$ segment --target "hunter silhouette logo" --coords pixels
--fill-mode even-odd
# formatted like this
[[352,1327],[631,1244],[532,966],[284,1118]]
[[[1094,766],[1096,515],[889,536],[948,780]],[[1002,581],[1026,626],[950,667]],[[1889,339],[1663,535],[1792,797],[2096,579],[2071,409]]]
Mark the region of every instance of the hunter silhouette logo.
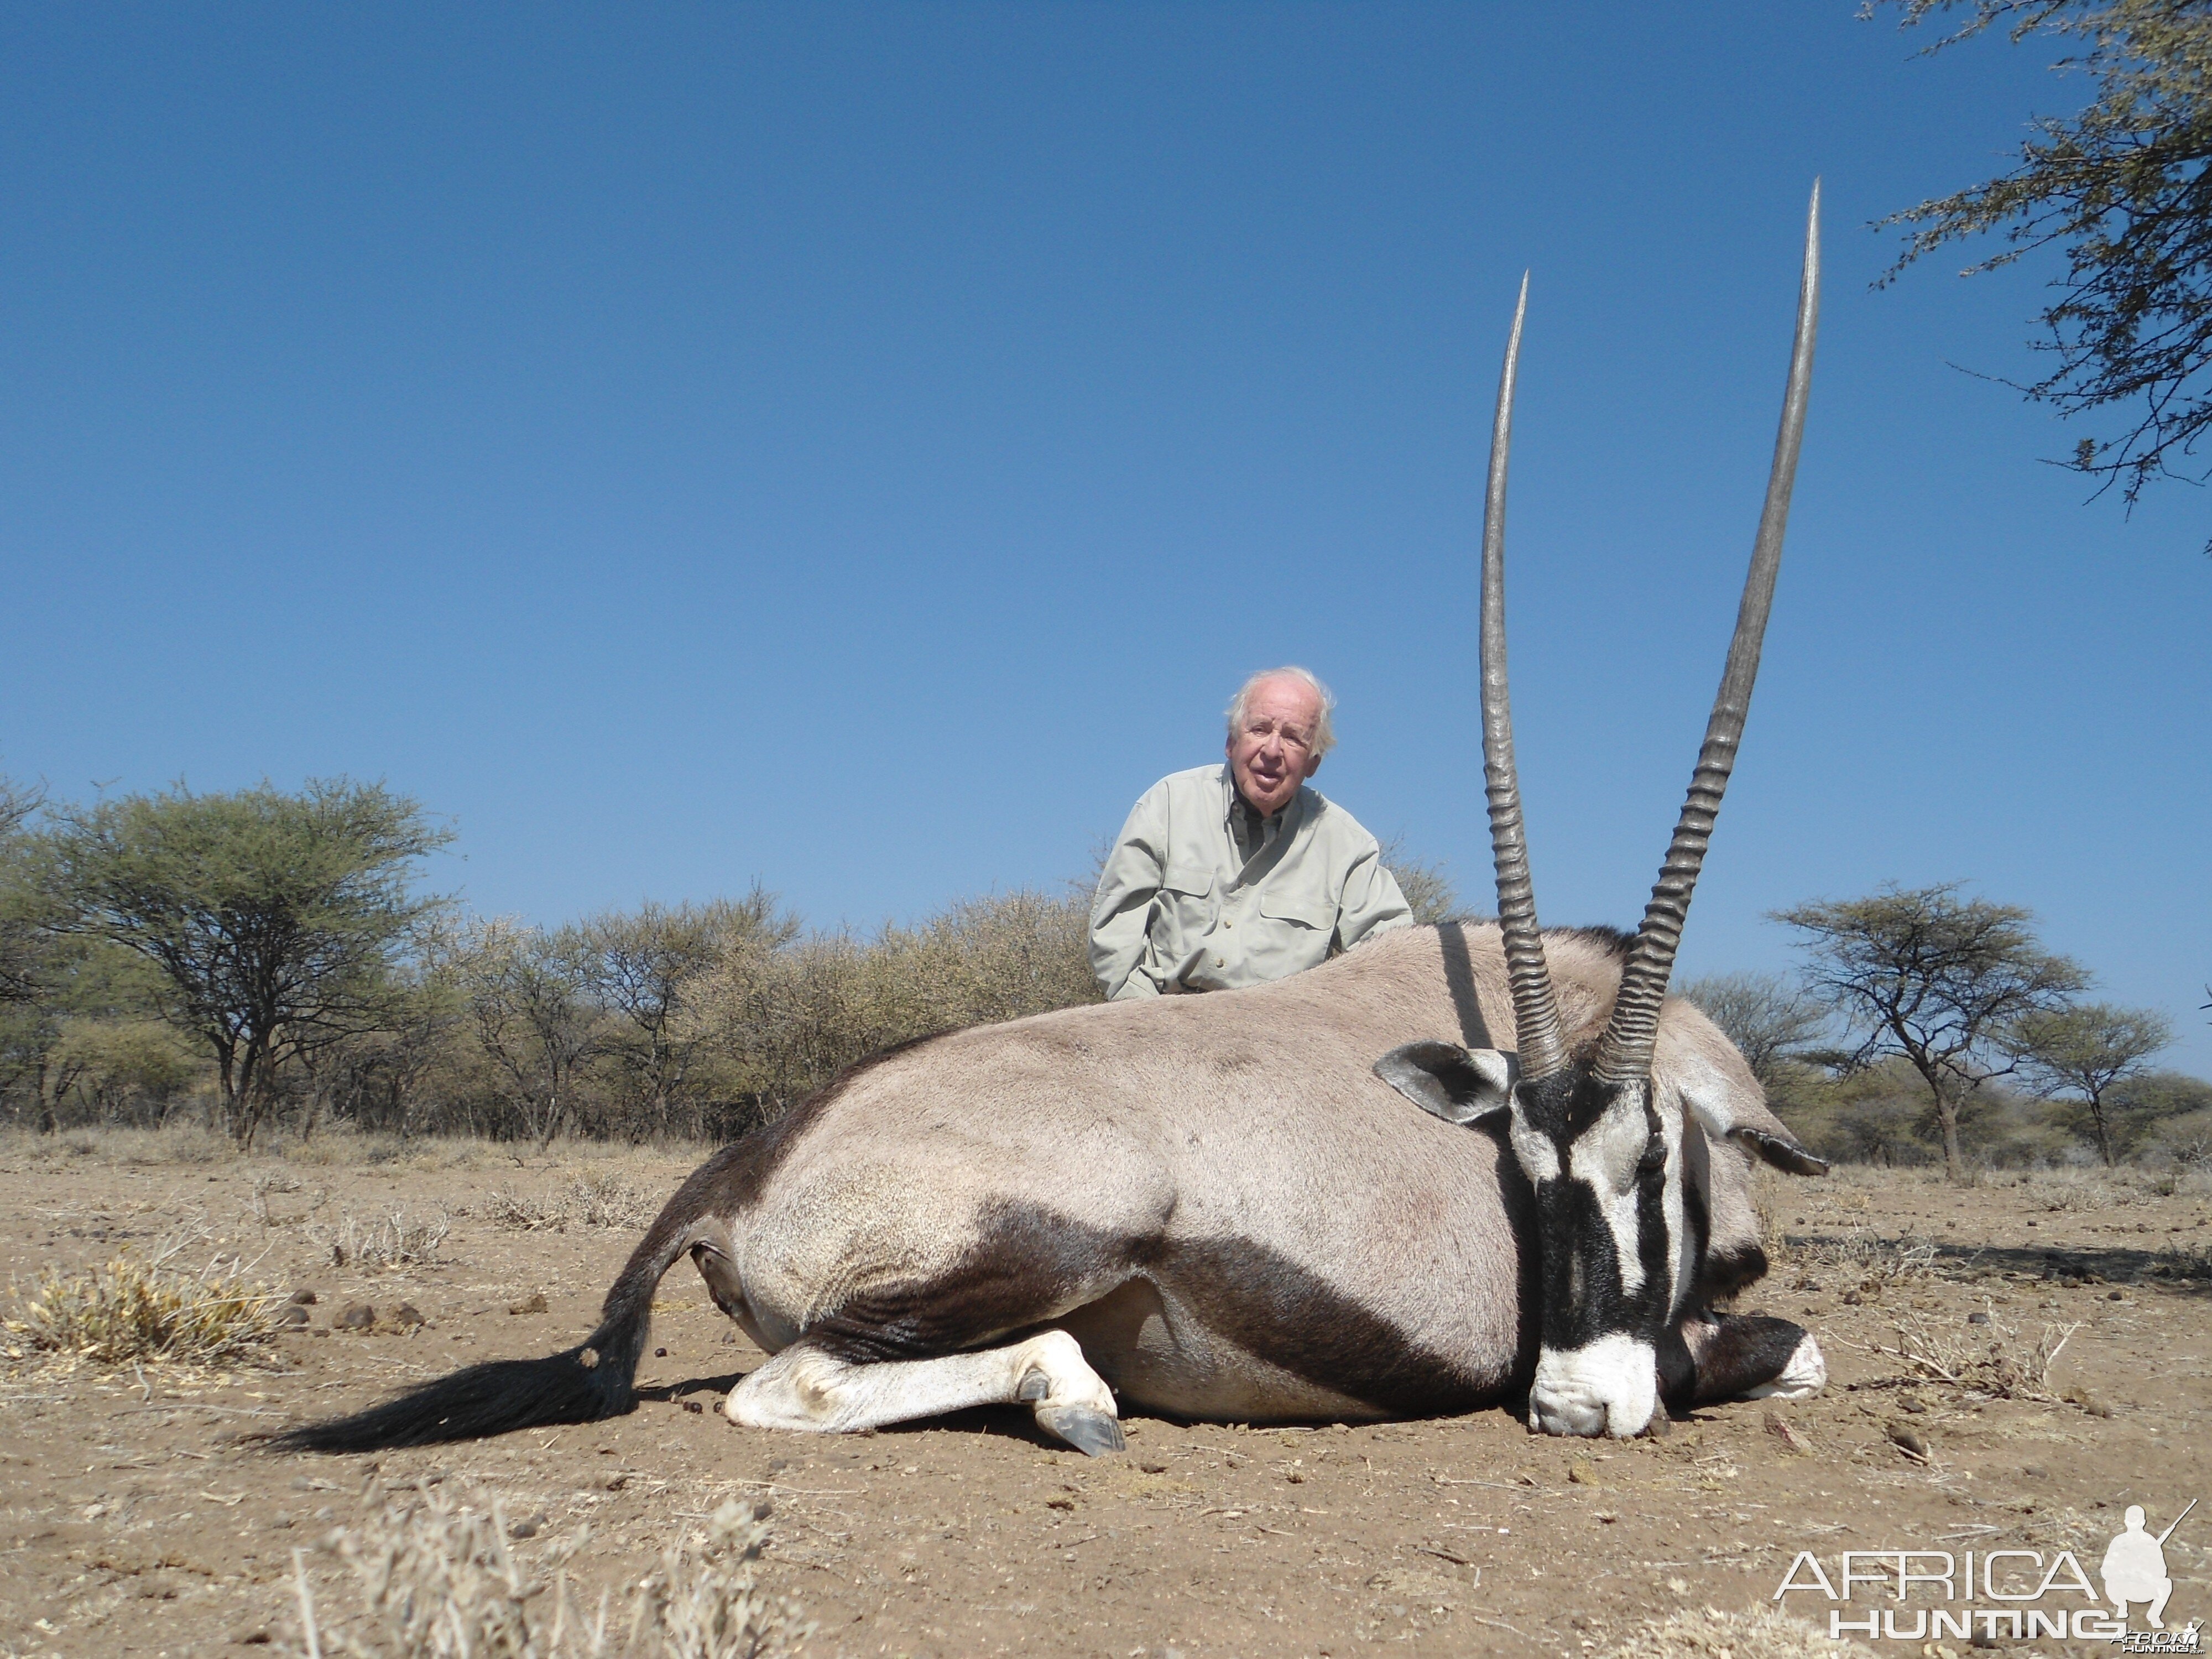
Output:
[[2100,1572],[2106,1595],[2119,1618],[2126,1620],[2131,1602],[2148,1602],[2147,1622],[2154,1631],[2165,1629],[2162,1615],[2173,1587],[2165,1563],[2163,1546],[2197,1503],[2194,1498],[2164,1531],[2153,1536],[2146,1531],[2146,1512],[2141,1505],[2130,1505],[2124,1516],[2125,1530],[2112,1539],[2105,1554]]
[[[2105,1643],[2124,1654],[2203,1654],[2202,1621],[2191,1619],[2185,1628],[2169,1629],[2163,1620],[2174,1585],[2167,1569],[2164,1547],[2197,1504],[2192,1498],[2161,1532],[2150,1532],[2141,1504],[2125,1509],[2124,1529],[2110,1540],[2099,1566],[2102,1594],[2074,1551],[2003,1547],[1963,1551],[1912,1547],[1848,1551],[1833,1559],[1834,1571],[1812,1551],[1799,1551],[1772,1595],[1776,1602],[1807,1594],[1828,1602],[1828,1636],[1834,1641],[1850,1637],[1917,1644],[1956,1638],[1980,1645],[2044,1638]],[[2148,1628],[2130,1628],[2130,1609],[2139,1608]]]

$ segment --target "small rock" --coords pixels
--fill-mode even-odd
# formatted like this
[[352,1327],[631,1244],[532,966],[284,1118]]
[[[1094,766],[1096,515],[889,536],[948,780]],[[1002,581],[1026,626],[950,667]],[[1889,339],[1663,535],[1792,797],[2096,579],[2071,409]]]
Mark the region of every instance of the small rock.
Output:
[[668,1354],[668,1349],[665,1346],[661,1346],[655,1349],[654,1353],[654,1358],[665,1358]]
[[340,1328],[353,1329],[367,1329],[374,1327],[377,1321],[376,1312],[372,1305],[365,1304],[354,1304],[346,1307],[338,1316],[335,1322]]
[[1968,1314],[1966,1322],[1971,1325],[1989,1325],[1991,1322],[1991,1316],[1987,1311],[1978,1311]]
[[280,1323],[289,1326],[305,1326],[310,1323],[311,1316],[306,1306],[295,1302],[285,1305],[278,1313],[276,1316]]
[[1778,1413],[1770,1410],[1765,1414],[1764,1427],[1765,1431],[1782,1442],[1790,1450],[1801,1454],[1809,1454],[1813,1449],[1808,1442]]
[[234,1644],[241,1645],[266,1645],[270,1644],[272,1639],[270,1631],[265,1626],[252,1626],[234,1633],[230,1639]]
[[2068,1389],[2062,1397],[2069,1403],[2075,1404],[2090,1415],[2102,1419],[2110,1419],[2113,1414],[2112,1407],[2085,1387],[2078,1385]]
[[604,1481],[604,1489],[610,1492],[620,1492],[625,1489],[630,1478],[627,1474],[618,1474]]
[[687,1400],[681,1402],[684,1410],[690,1413],[699,1414],[703,1413],[703,1407],[702,1403],[695,1401]]
[[1927,1442],[1917,1431],[1901,1424],[1886,1425],[1886,1433],[1890,1441],[1906,1455],[1923,1463],[1930,1460]]
[[290,1303],[301,1305],[315,1305],[319,1300],[317,1292],[311,1289],[301,1289],[294,1291],[289,1298]]
[[537,1515],[512,1522],[508,1528],[509,1537],[520,1540],[534,1537],[547,1522],[549,1517],[541,1511]]
[[1594,1465],[1586,1461],[1577,1460],[1570,1465],[1566,1478],[1572,1483],[1595,1487],[1602,1484]]
[[529,1298],[509,1304],[507,1312],[512,1316],[520,1316],[545,1313],[548,1310],[548,1304],[543,1291],[532,1294]]
[[2124,1291],[2116,1289],[2109,1292],[2107,1299],[2113,1302],[2122,1302],[2125,1299]]
[[1913,1396],[1905,1395],[1899,1397],[1898,1403],[1899,1409],[1908,1413],[1916,1414],[1925,1413],[1929,1409],[1924,1402]]
[[403,1303],[392,1316],[392,1322],[403,1328],[411,1328],[423,1325],[427,1322],[424,1317],[411,1304]]

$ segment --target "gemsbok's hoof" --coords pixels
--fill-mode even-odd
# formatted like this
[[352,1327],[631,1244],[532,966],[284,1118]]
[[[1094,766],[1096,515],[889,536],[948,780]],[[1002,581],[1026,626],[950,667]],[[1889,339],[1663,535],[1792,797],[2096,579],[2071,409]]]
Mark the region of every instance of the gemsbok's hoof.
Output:
[[1126,1438],[1116,1418],[1088,1407],[1040,1405],[1035,1408],[1034,1416],[1041,1427],[1091,1457],[1127,1450]]
[[1811,1397],[1822,1392],[1828,1376],[1825,1359],[1814,1336],[1808,1332],[1799,1341],[1781,1371],[1768,1383],[1746,1390],[1747,1399],[1774,1398],[1790,1400]]

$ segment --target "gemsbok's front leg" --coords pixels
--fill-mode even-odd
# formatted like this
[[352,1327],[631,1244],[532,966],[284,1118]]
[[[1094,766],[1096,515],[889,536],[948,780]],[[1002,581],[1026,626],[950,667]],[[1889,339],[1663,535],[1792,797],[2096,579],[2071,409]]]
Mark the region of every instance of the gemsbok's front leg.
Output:
[[1037,1424],[1048,1433],[1091,1456],[1127,1449],[1111,1390],[1087,1363],[1076,1340],[1063,1331],[1048,1330],[1006,1346],[932,1358],[862,1362],[846,1360],[804,1339],[775,1355],[732,1391],[724,1411],[732,1422],[748,1426],[820,1432],[848,1432],[934,1416],[980,1405],[1030,1403]]
[[1827,1381],[1825,1358],[1812,1333],[1790,1321],[1766,1316],[1701,1313],[1686,1317],[1660,1346],[1660,1389],[1667,1406],[1677,1410],[1733,1400],[1807,1398],[1820,1393]]

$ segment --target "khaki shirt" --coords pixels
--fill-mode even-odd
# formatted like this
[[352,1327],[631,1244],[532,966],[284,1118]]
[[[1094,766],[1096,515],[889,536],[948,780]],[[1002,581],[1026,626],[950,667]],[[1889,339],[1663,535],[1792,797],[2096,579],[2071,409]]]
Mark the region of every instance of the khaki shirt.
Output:
[[1409,908],[1372,836],[1342,809],[1305,786],[1276,817],[1257,823],[1236,792],[1229,767],[1224,763],[1170,775],[1137,802],[1105,863],[1091,914],[1090,957],[1094,974],[1112,1000],[1242,988],[1283,978],[1313,966],[1376,932],[1408,923]]

